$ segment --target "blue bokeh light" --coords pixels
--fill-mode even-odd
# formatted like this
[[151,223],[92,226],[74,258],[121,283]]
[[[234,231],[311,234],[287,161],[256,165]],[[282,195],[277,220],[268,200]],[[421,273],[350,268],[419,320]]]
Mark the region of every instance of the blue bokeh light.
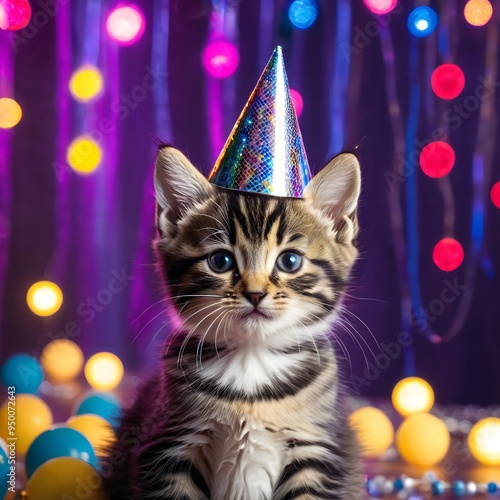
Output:
[[436,29],[438,22],[438,18],[436,12],[431,8],[427,6],[421,6],[414,9],[408,16],[408,29],[413,35],[420,38],[428,36]]
[[318,11],[316,2],[313,0],[294,0],[291,4],[288,11],[289,18],[293,25],[300,29],[306,29],[310,27],[315,21],[317,17]]

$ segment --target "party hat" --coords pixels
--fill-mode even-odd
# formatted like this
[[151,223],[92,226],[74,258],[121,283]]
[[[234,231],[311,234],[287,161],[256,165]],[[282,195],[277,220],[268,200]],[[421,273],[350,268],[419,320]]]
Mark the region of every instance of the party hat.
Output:
[[236,123],[208,179],[212,183],[219,187],[241,191],[284,197],[301,198],[311,175],[294,107],[291,97],[284,65],[282,50],[278,45],[273,53],[257,84]]

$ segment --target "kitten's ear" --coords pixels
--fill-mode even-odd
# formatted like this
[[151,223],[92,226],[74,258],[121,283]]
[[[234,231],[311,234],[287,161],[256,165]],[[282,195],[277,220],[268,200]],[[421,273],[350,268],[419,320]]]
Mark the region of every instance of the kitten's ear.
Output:
[[176,224],[186,211],[192,206],[205,199],[212,193],[213,187],[207,180],[179,150],[166,145],[159,150],[155,164],[154,183],[157,205],[157,222],[159,230],[163,233],[161,219],[166,218],[166,222]]
[[361,179],[359,162],[354,154],[344,153],[335,157],[312,179],[305,189],[304,197],[310,199],[313,205],[333,220],[335,230],[340,237],[350,236],[351,240],[357,232],[356,209],[361,187]]

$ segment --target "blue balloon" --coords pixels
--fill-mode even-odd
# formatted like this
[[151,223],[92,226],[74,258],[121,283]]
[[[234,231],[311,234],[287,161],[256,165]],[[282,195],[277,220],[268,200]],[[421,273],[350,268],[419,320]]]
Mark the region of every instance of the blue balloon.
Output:
[[87,414],[89,413],[98,415],[110,422],[113,428],[117,428],[120,422],[122,415],[122,410],[120,406],[119,400],[113,393],[99,392],[94,392],[82,400],[78,405],[75,413],[76,415]]
[[5,387],[15,387],[15,393],[21,393],[36,394],[37,391],[44,378],[43,370],[39,362],[32,356],[25,354],[17,354],[8,358],[2,368],[0,376],[2,382]]
[[26,470],[28,479],[38,467],[49,460],[59,457],[71,457],[83,460],[98,469],[99,463],[91,444],[87,438],[79,432],[73,429],[65,427],[56,427],[40,434],[33,442],[29,448],[26,457]]
[[[0,483],[0,498],[4,498],[7,493],[8,487],[9,486],[8,481],[10,480],[10,476],[7,475],[10,471],[10,465],[8,462],[8,458],[4,448],[4,445],[6,449],[6,443],[0,437],[0,477],[3,479]],[[13,477],[15,478],[15,474]]]

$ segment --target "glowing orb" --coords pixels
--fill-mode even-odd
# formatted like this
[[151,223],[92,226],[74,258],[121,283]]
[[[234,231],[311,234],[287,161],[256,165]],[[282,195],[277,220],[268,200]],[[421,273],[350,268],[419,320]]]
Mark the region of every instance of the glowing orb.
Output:
[[85,102],[90,100],[98,95],[102,89],[103,83],[102,76],[98,69],[94,67],[81,67],[74,72],[71,78],[69,86],[72,94],[78,100]]
[[138,41],[144,33],[145,27],[145,19],[143,14],[137,6],[133,5],[125,5],[116,8],[109,13],[106,22],[106,28],[109,35],[112,38],[120,45],[129,45]]
[[115,388],[122,380],[124,371],[123,364],[117,356],[108,352],[101,352],[92,356],[87,362],[84,369],[85,376],[89,384],[96,389],[109,390]]
[[40,316],[50,316],[59,310],[63,301],[63,295],[61,290],[55,283],[48,281],[39,281],[30,286],[28,290],[26,300],[31,311]]
[[20,106],[14,99],[8,98],[0,98],[0,127],[5,129],[14,127],[21,119],[22,115],[22,111]]
[[291,89],[290,88],[290,92],[291,98],[293,102],[297,117],[299,117],[301,114],[303,110],[304,102],[303,104],[303,99],[301,95],[297,90]]
[[416,8],[408,15],[407,26],[410,32],[415,36],[421,38],[428,36],[436,29],[438,22],[438,17],[435,11],[431,8],[427,6],[421,6]]
[[224,40],[217,40],[209,43],[205,48],[203,54],[203,63],[206,71],[214,77],[222,79],[227,78],[235,72],[239,63],[239,55],[235,46],[229,42]]
[[363,407],[352,413],[349,417],[349,424],[355,432],[361,448],[361,453],[364,458],[377,458],[384,454],[393,442],[394,438],[394,429],[392,424],[388,417],[379,409],[372,407]]
[[106,456],[106,448],[110,446],[116,439],[113,429],[108,421],[98,415],[90,414],[84,414],[71,417],[66,424],[68,427],[78,431],[84,435],[90,442],[97,456]]
[[467,22],[474,26],[483,26],[491,19],[493,12],[492,4],[487,0],[469,0],[466,4],[464,10],[464,15]]
[[31,6],[27,0],[9,0],[9,1],[0,1],[0,28],[6,30],[15,31],[23,29],[28,25],[31,18]]
[[450,436],[445,424],[436,416],[426,413],[419,413],[410,416],[403,421],[396,433],[396,445],[399,452],[403,458],[410,464],[421,467],[427,467],[438,463],[443,460],[447,453],[450,445]]
[[436,141],[425,146],[422,150],[420,156],[420,165],[424,173],[430,177],[435,178],[439,178],[448,174],[453,168],[455,161],[455,154],[453,148],[448,143],[440,141]]
[[[18,394],[16,398],[15,433],[17,438],[16,445],[16,450],[18,455],[24,455],[36,437],[46,430],[52,425],[53,419],[52,414],[47,404],[35,395],[27,394]],[[0,437],[9,442],[8,428],[9,414],[8,400],[6,400],[0,409]]]
[[290,20],[294,26],[300,29],[307,29],[313,24],[317,17],[318,12],[316,2],[312,0],[294,0],[291,4],[288,11],[288,15]]
[[472,428],[468,437],[468,445],[472,455],[481,463],[485,465],[491,465],[496,466],[500,465],[500,419],[492,417],[479,420]]
[[372,12],[376,14],[382,15],[391,12],[395,8],[397,4],[397,0],[363,0],[367,8]]
[[431,79],[431,87],[435,94],[442,99],[449,100],[456,98],[462,91],[465,85],[465,77],[463,72],[459,66],[450,63],[446,63],[437,67],[432,74]]
[[392,402],[394,407],[402,416],[406,417],[416,413],[427,412],[431,409],[434,403],[434,391],[428,382],[418,377],[409,377],[399,381],[394,388],[392,394]]
[[81,372],[84,361],[84,356],[79,346],[73,341],[66,339],[56,339],[45,346],[41,352],[40,361],[46,374],[54,381],[62,382],[70,380],[74,378]]
[[500,181],[497,181],[493,186],[490,193],[491,200],[492,202],[496,207],[500,209]]
[[81,174],[88,174],[94,171],[99,166],[102,155],[100,147],[92,140],[84,136],[78,136],[69,146],[67,152],[67,160],[70,166],[77,172]]
[[442,238],[435,246],[433,252],[433,260],[436,266],[440,269],[447,272],[455,270],[460,266],[464,259],[464,251],[462,246],[458,241],[453,238]]

